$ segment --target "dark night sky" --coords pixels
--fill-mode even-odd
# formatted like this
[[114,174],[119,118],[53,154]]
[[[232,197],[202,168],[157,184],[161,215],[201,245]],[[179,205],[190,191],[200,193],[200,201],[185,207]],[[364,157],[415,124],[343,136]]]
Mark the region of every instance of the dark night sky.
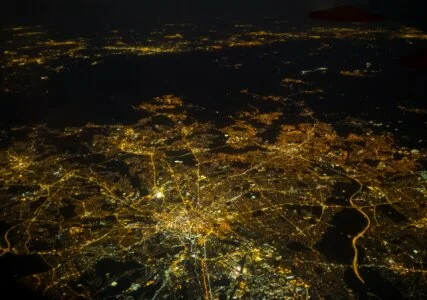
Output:
[[401,23],[427,29],[427,20],[424,15],[423,0],[352,0],[348,1],[334,0],[219,0],[212,1],[198,0],[88,0],[8,0],[2,4],[0,11],[1,24],[43,24],[54,23],[60,25],[71,25],[78,24],[82,27],[93,24],[101,25],[106,23],[119,24],[126,23],[131,24],[146,20],[154,20],[199,21],[211,17],[219,17],[235,19],[244,18],[264,17],[269,16],[295,20],[306,21],[308,12],[319,9],[331,8],[335,3],[352,2],[364,3],[388,18]]
[[60,20],[66,21],[111,20],[117,21],[144,18],[170,18],[183,19],[202,18],[208,16],[230,16],[235,17],[255,15],[269,15],[290,18],[305,18],[309,10],[326,7],[332,0],[302,0],[298,1],[290,0],[221,0],[211,1],[189,0],[153,0],[147,1],[139,0],[18,0],[10,2],[6,9],[2,9],[2,17],[7,23],[22,22],[56,22]]

